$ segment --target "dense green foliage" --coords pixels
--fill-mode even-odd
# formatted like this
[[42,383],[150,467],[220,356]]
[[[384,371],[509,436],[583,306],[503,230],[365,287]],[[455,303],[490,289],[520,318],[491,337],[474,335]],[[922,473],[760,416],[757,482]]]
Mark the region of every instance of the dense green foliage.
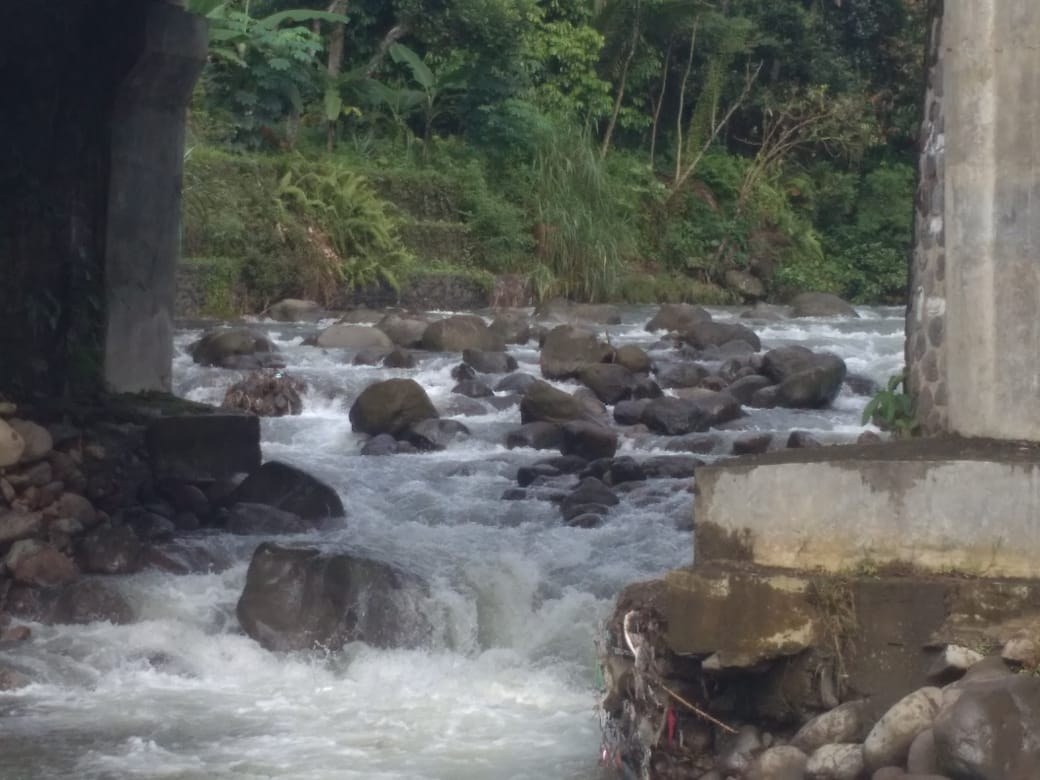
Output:
[[186,198],[186,251],[189,256],[232,259],[260,301],[289,292],[333,299],[336,288],[397,283],[417,266],[527,274],[538,296],[638,300],[683,299],[740,300],[735,287],[727,290],[727,272],[750,271],[773,297],[802,289],[828,290],[865,303],[902,299],[910,244],[925,11],[924,0],[732,0],[719,4],[666,0],[353,0],[251,0],[192,0],[191,6],[211,19],[212,55],[193,104]]

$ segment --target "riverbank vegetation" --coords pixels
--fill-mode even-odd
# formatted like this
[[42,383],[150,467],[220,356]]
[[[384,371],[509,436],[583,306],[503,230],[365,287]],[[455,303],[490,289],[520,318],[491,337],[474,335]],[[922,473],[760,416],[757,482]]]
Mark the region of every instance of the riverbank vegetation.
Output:
[[694,299],[712,303],[777,297],[802,289],[827,290],[864,303],[902,300],[909,252],[926,6],[925,0],[729,0],[713,3],[684,0],[353,0],[231,0],[190,0],[189,8],[209,18],[212,50],[191,107],[185,173],[184,251],[190,262],[218,265],[238,281],[253,309],[284,295],[303,295],[331,303],[344,290],[405,285],[414,275],[433,271],[485,278],[508,273],[524,275],[536,297],[642,301]]

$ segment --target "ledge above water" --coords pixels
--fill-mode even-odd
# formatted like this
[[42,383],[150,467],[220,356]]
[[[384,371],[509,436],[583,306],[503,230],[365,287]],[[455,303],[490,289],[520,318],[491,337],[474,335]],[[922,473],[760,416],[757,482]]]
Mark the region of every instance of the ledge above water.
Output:
[[993,577],[1040,578],[1040,446],[1033,444],[953,437],[779,452],[699,468],[695,504],[696,562],[734,560],[787,569],[839,572],[902,569]]

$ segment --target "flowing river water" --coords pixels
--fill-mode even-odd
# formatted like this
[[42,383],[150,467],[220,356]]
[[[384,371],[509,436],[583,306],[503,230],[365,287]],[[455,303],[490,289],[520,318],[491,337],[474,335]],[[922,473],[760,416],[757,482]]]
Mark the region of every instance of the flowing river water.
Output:
[[[348,354],[299,345],[308,328],[266,323],[294,374],[310,383],[302,416],[263,420],[263,456],[296,464],[336,487],[349,515],[318,532],[284,541],[329,545],[388,561],[422,576],[432,584],[428,607],[439,630],[430,649],[403,651],[352,646],[337,654],[280,655],[266,651],[239,631],[234,612],[256,537],[202,536],[190,543],[221,548],[214,554],[231,564],[217,573],[181,575],[149,571],[117,580],[137,613],[132,625],[32,626],[32,641],[0,651],[0,661],[31,671],[34,685],[0,695],[0,776],[1,780],[164,778],[168,780],[239,778],[446,780],[570,780],[598,778],[599,725],[595,705],[596,638],[620,588],[691,562],[691,496],[684,482],[661,480],[624,494],[599,529],[564,527],[555,506],[538,500],[502,501],[518,467],[550,454],[502,446],[503,434],[520,423],[517,407],[462,418],[474,434],[439,453],[362,458],[347,416],[350,403],[368,382],[393,376],[412,376],[424,386],[439,409],[451,413],[454,355],[425,356],[415,370],[353,367]],[[903,309],[863,307],[860,319],[749,321],[768,348],[791,343],[832,350],[846,360],[849,370],[882,384],[903,365]],[[808,430],[824,442],[855,439],[866,398],[844,390],[831,410],[756,410],[718,434],[724,440],[745,431]],[[238,373],[194,366],[181,349],[175,361],[175,392],[190,399],[218,403]],[[614,344],[652,345],[656,338],[642,329],[653,309],[630,306],[621,325],[606,327]],[[663,452],[667,439],[646,436],[624,440],[619,453],[642,457]],[[539,375],[534,344],[510,348],[523,370]],[[187,328],[176,337],[182,349],[201,333]],[[717,319],[731,319],[738,312],[716,310]]]

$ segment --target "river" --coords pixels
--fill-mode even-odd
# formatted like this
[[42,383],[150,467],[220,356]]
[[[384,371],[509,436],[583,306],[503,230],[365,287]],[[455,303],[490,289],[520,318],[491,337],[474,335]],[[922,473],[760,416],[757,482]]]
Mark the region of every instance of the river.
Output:
[[[572,780],[598,778],[599,727],[595,705],[595,639],[620,587],[691,562],[691,496],[685,484],[658,480],[625,494],[599,529],[563,527],[557,509],[546,501],[501,501],[519,466],[551,453],[505,449],[502,434],[519,423],[517,407],[464,419],[474,435],[440,453],[363,458],[347,417],[348,404],[369,381],[411,375],[425,387],[438,408],[450,407],[456,356],[427,357],[413,370],[355,367],[343,353],[299,346],[307,327],[264,324],[284,352],[291,372],[311,384],[302,416],[263,420],[263,457],[297,464],[337,488],[349,516],[314,534],[286,540],[331,545],[395,563],[433,583],[428,606],[439,629],[431,649],[389,652],[356,645],[336,654],[277,655],[264,650],[238,630],[235,609],[256,537],[204,536],[194,544],[216,546],[231,565],[218,573],[178,576],[153,570],[117,580],[139,618],[132,625],[35,626],[32,641],[0,651],[0,660],[32,671],[34,685],[0,695],[0,777],[4,780],[215,779]],[[860,319],[750,321],[766,348],[793,343],[832,350],[846,360],[850,371],[883,383],[903,366],[903,310],[862,307]],[[845,391],[828,411],[758,410],[719,433],[724,440],[746,430],[808,430],[825,442],[855,439],[866,398]],[[218,403],[237,373],[194,366],[182,350],[175,360],[175,392],[190,399]],[[607,327],[613,344],[651,345],[656,339],[642,329],[654,310],[630,306],[621,325]],[[638,457],[659,452],[667,439],[644,437],[624,441],[620,452]],[[509,347],[525,371],[538,375],[536,348]],[[175,340],[182,349],[201,332],[184,328]],[[734,318],[736,311],[713,310],[719,320]]]

